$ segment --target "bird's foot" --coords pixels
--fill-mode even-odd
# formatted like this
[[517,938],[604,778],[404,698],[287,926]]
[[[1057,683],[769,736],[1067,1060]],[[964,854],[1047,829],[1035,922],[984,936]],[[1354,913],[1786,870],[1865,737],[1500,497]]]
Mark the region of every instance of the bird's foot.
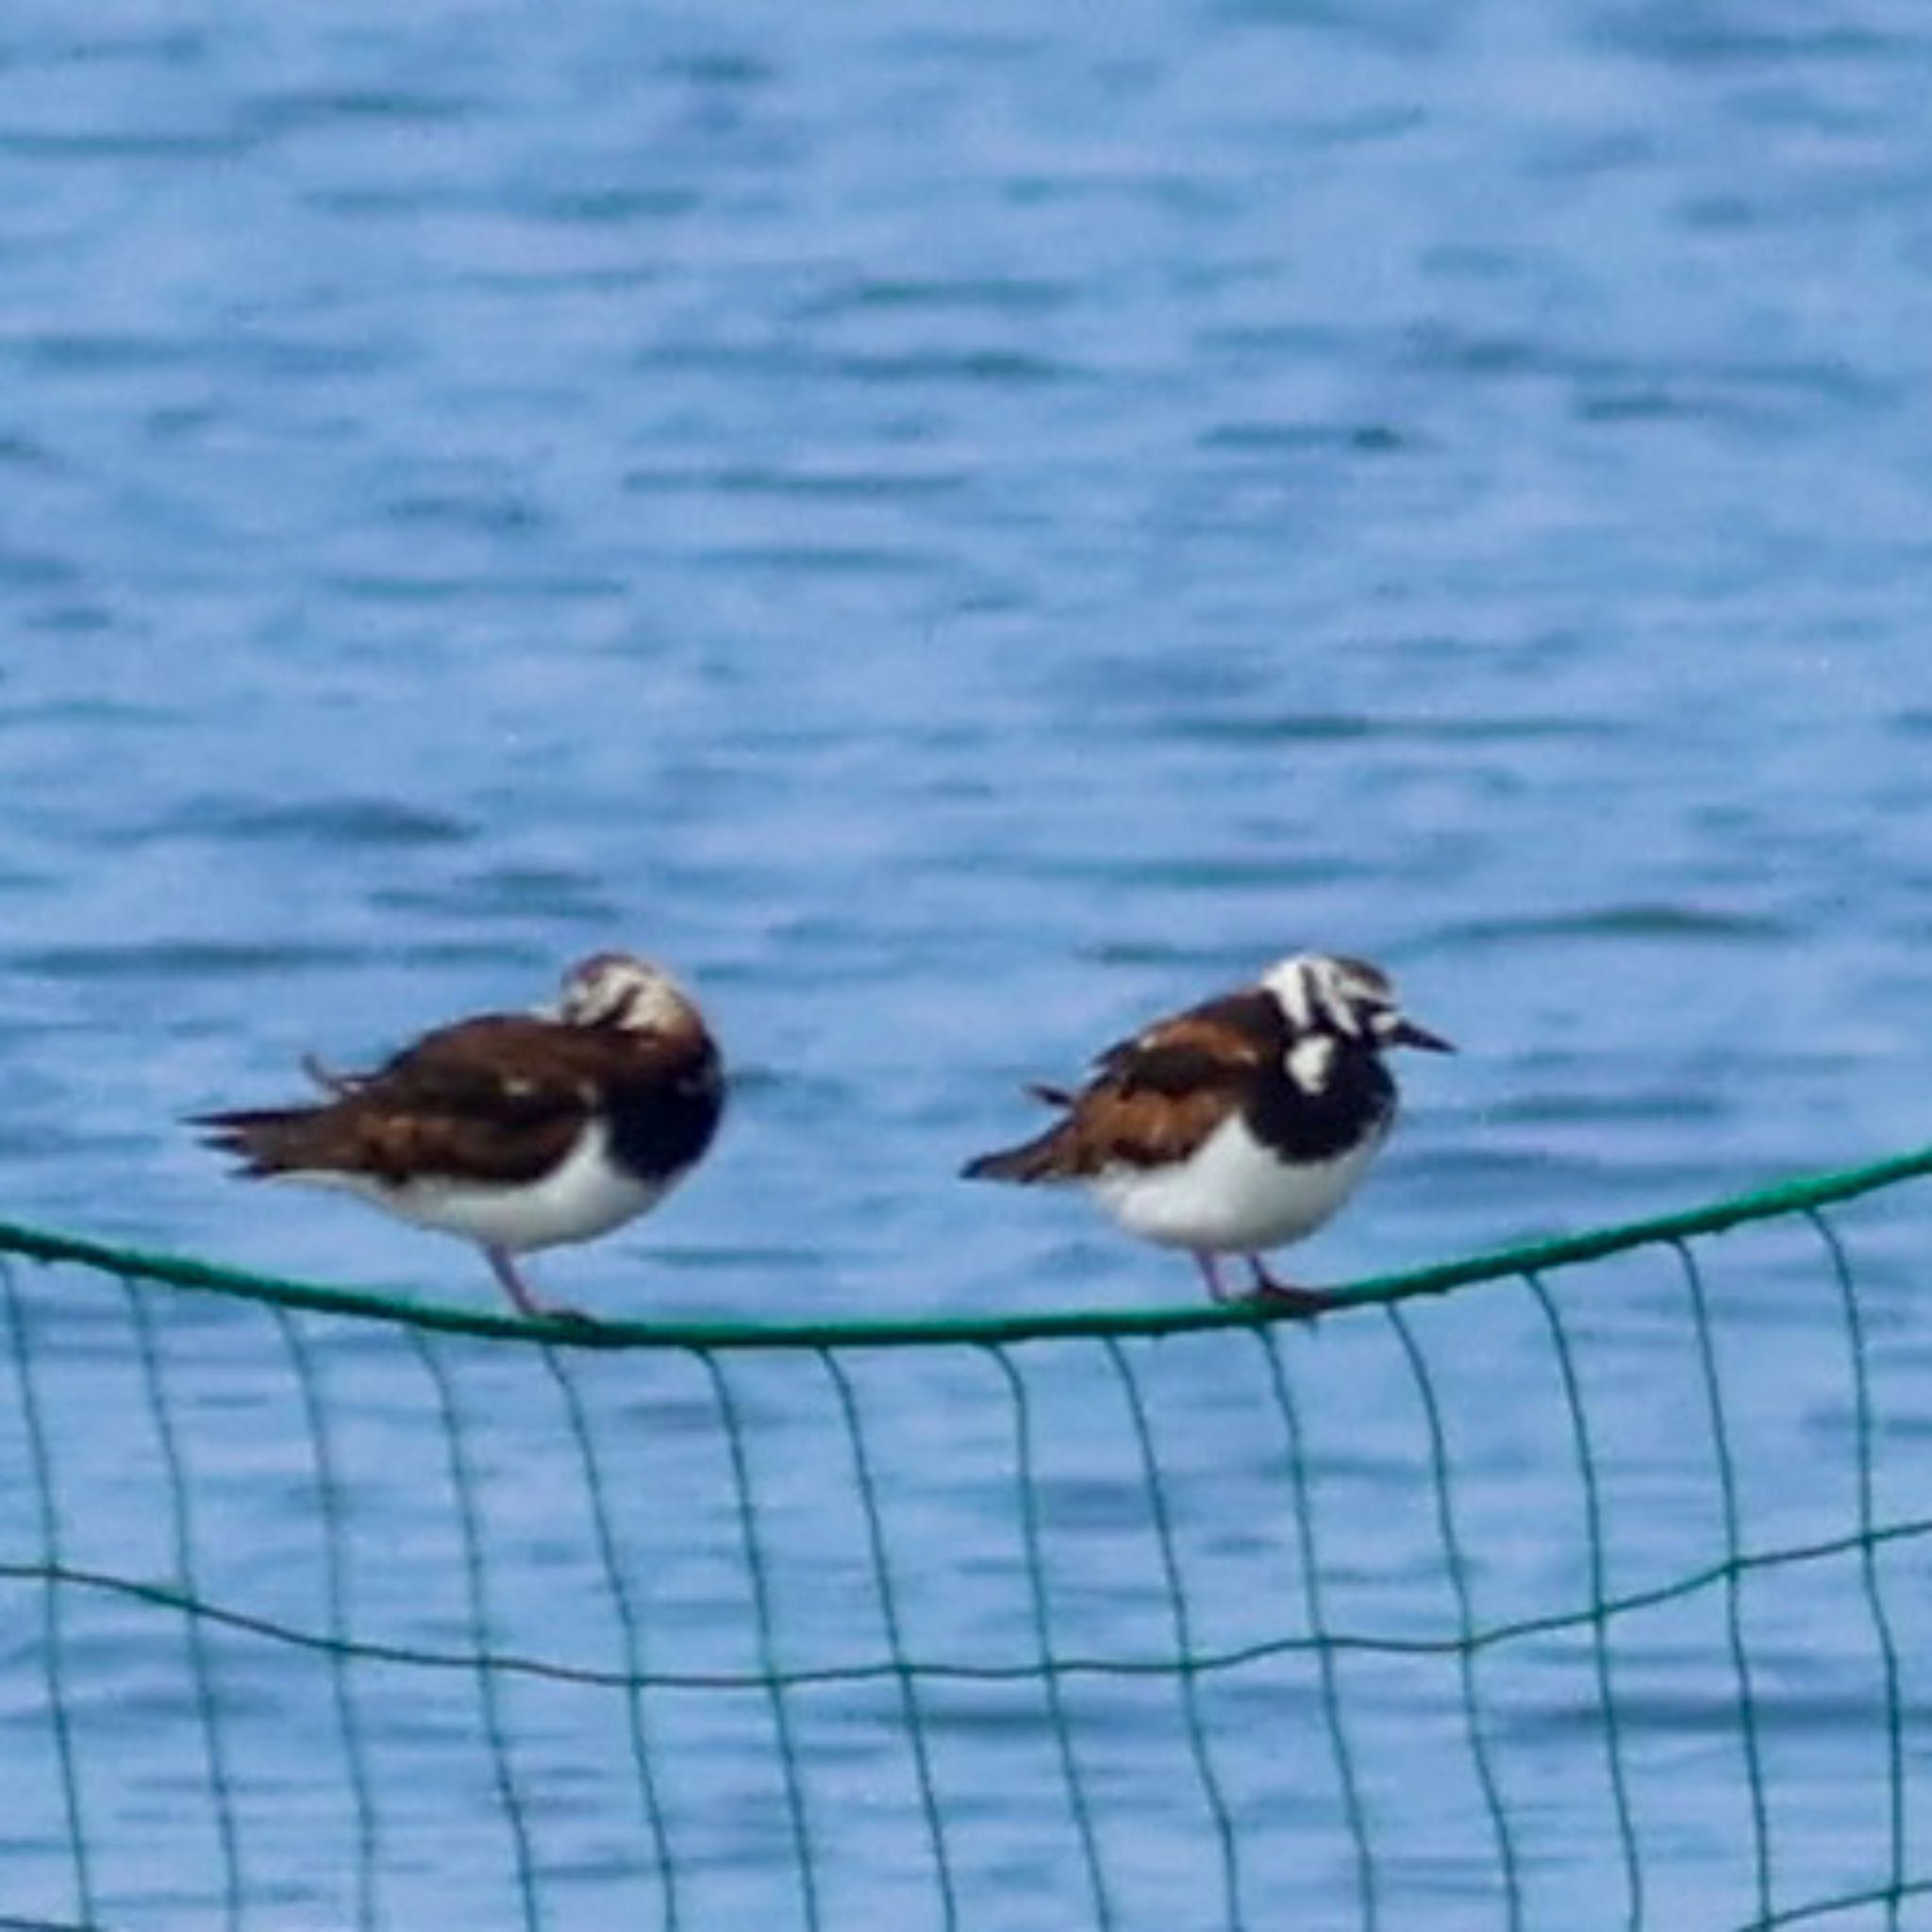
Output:
[[573,1306],[555,1302],[526,1294],[515,1300],[516,1311],[525,1320],[546,1325],[581,1331],[599,1329],[606,1325],[601,1318]]
[[599,1319],[574,1307],[542,1300],[531,1291],[508,1252],[487,1246],[484,1251],[493,1274],[518,1313],[526,1320],[552,1325],[578,1328],[597,1328],[603,1325]]
[[534,1318],[558,1327],[583,1332],[602,1330],[607,1324],[602,1318],[571,1306],[541,1302],[533,1308]]
[[1280,1281],[1271,1274],[1257,1259],[1252,1259],[1253,1288],[1246,1299],[1251,1306],[1261,1307],[1300,1319],[1311,1321],[1339,1306],[1337,1298],[1328,1292],[1303,1288]]

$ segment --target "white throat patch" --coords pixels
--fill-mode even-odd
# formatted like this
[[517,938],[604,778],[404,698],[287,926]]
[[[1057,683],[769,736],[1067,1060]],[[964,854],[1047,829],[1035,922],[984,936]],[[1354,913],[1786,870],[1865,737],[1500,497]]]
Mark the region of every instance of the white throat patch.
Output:
[[1337,1050],[1336,1041],[1324,1034],[1309,1034],[1296,1041],[1285,1055],[1285,1068],[1291,1082],[1302,1091],[1313,1095],[1324,1092],[1332,1074]]

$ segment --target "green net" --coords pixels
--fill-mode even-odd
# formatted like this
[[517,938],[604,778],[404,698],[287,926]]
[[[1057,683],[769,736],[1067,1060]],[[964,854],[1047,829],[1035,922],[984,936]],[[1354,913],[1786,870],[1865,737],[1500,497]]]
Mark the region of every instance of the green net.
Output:
[[1928,1637],[1926,1344],[1918,1310],[1932,1151],[1671,1216],[1359,1286],[1358,1306],[1309,1328],[1210,1307],[960,1321],[542,1329],[0,1226],[0,1928],[822,1928],[1741,1927],[1932,1924],[1932,1863],[1917,1832]]

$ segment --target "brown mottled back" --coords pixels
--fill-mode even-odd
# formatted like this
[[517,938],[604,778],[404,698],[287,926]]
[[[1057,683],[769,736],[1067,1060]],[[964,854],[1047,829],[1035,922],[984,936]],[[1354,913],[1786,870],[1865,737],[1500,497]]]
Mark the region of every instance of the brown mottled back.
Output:
[[1149,1167],[1186,1158],[1239,1107],[1257,1075],[1277,1064],[1288,1041],[1278,1004],[1264,991],[1253,991],[1224,995],[1158,1023],[1098,1056],[1096,1076],[1076,1094],[1059,1097],[1067,1116],[1045,1133],[1015,1148],[982,1157],[965,1168],[968,1177],[1033,1181],[1082,1180],[1117,1166]]
[[434,1031],[369,1074],[335,1081],[333,1097],[316,1106],[221,1112],[200,1118],[213,1144],[240,1158],[245,1174],[261,1176],[317,1171],[363,1175],[393,1185],[420,1176],[512,1184],[539,1179],[566,1156],[603,1093],[624,1099],[675,1087],[712,1061],[712,1048],[694,1014],[690,1029],[644,1032],[617,1026],[580,1027],[518,1013],[477,1017]]

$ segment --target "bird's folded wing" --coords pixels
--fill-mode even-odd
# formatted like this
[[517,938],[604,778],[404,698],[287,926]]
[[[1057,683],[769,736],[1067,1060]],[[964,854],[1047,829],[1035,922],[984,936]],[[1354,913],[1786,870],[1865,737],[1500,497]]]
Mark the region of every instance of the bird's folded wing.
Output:
[[315,1163],[395,1180],[425,1176],[502,1184],[531,1180],[558,1164],[581,1131],[596,1099],[593,1071],[572,1041],[539,1022],[507,1014],[471,1021],[430,1034],[308,1117],[303,1136],[305,1155]]
[[1286,1043],[1278,1008],[1264,993],[1238,993],[1214,1000],[1160,1022],[1105,1051],[1095,1062],[1101,1081],[1123,1089],[1185,1094],[1202,1087],[1221,1087],[1248,1078],[1281,1052]]

